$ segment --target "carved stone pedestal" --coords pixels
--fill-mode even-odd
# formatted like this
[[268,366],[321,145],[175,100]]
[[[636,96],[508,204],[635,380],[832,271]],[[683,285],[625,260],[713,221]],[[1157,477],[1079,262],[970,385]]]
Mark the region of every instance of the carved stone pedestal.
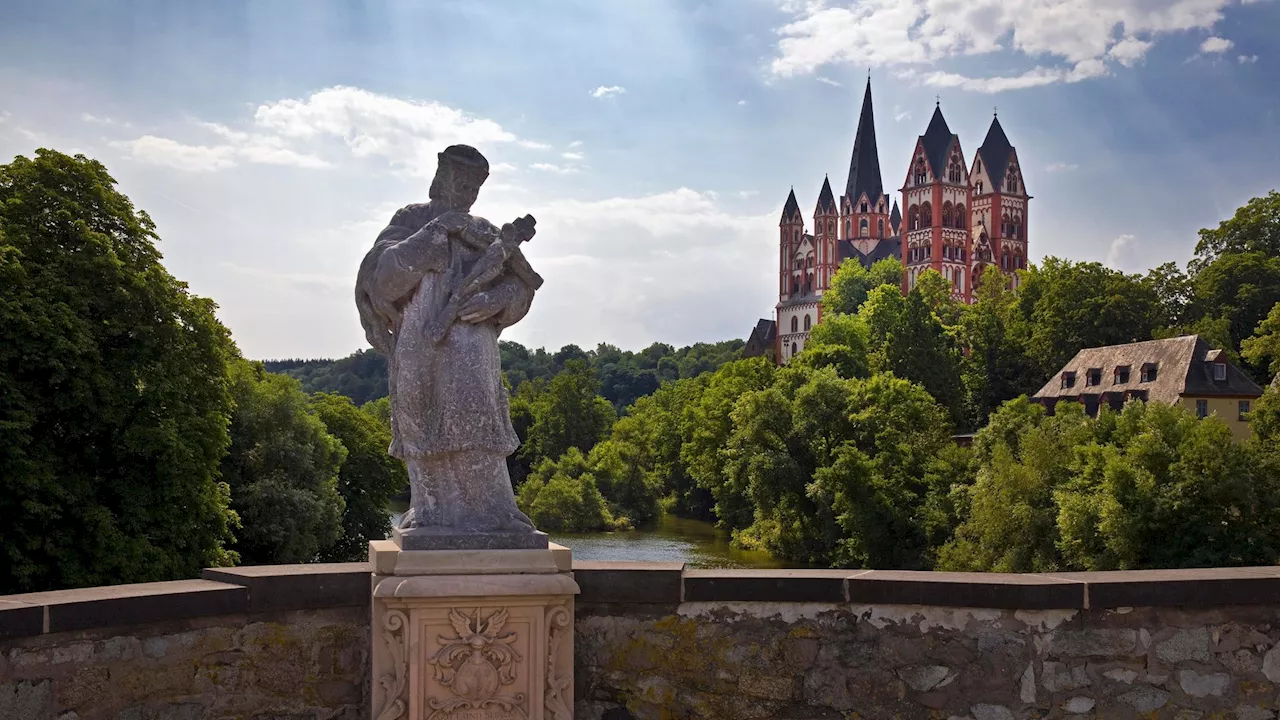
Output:
[[571,576],[570,550],[553,544],[549,549],[403,551],[391,540],[370,542],[370,557],[374,570],[373,587],[372,720],[573,720],[573,600],[579,589]]

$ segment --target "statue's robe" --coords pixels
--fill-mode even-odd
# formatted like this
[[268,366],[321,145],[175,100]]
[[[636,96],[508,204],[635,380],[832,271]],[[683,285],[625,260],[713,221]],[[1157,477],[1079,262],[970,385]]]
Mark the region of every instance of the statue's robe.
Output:
[[[361,264],[357,282],[357,302],[368,339],[388,360],[392,408],[393,456],[406,460],[427,458],[438,454],[470,451],[506,457],[518,448],[518,440],[510,421],[508,395],[503,385],[497,340],[502,329],[519,321],[528,311],[535,288],[510,273],[485,292],[504,300],[503,310],[489,320],[472,324],[457,319],[444,339],[436,346],[427,339],[427,327],[446,305],[455,283],[466,275],[483,253],[453,235],[416,233],[441,213],[429,203],[406,206],[395,214]],[[472,232],[492,240],[498,236],[498,229],[481,218],[471,218]]]

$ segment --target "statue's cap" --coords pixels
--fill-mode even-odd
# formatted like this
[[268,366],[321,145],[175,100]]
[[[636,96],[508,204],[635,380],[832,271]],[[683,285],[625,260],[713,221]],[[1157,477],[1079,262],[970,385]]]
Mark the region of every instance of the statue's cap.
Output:
[[437,155],[440,164],[448,163],[459,168],[482,173],[487,175],[489,171],[489,166],[487,161],[481,153],[473,147],[459,144],[450,146]]

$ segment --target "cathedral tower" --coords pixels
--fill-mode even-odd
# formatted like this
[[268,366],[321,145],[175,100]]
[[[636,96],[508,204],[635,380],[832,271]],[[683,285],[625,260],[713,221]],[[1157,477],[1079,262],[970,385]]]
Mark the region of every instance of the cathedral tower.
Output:
[[840,237],[847,240],[864,256],[870,256],[879,243],[893,235],[888,196],[884,193],[876,140],[870,78],[868,78],[855,137],[845,193],[841,199],[842,232]]
[[971,276],[967,269],[971,248],[969,211],[972,206],[969,176],[958,137],[950,130],[938,105],[924,134],[918,137],[902,191],[902,206],[906,209],[902,229],[901,258],[906,269],[903,280],[904,293],[913,288],[920,274],[929,269],[938,271],[951,285],[953,298],[965,302],[971,299]]
[[994,265],[1011,278],[1012,285],[1016,288],[1019,279],[1015,271],[1026,269],[1028,254],[1026,227],[1029,200],[1015,150],[1009,141],[997,117],[993,117],[991,125],[981,147],[977,150],[970,175],[972,188],[972,239],[974,244],[971,275],[977,280],[984,266]]
[[780,224],[780,249],[779,264],[780,272],[779,301],[784,301],[790,298],[793,294],[798,295],[801,284],[801,275],[803,268],[795,267],[796,256],[804,234],[804,221],[793,188],[785,201]]
[[828,178],[824,177],[814,216],[814,233],[815,255],[812,287],[810,291],[819,294],[826,290],[839,265],[839,258],[837,245],[839,229],[839,210]]

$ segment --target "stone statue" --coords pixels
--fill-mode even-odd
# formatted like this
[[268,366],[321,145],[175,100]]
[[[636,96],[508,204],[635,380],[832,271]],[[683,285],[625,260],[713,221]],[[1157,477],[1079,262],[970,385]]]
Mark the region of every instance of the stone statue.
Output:
[[412,204],[397,211],[362,262],[357,277],[356,302],[367,339],[388,360],[393,441],[389,452],[406,463],[411,484],[411,507],[394,534],[403,549],[546,548],[546,538],[517,507],[505,460],[519,445],[510,421],[508,396],[501,377],[498,337],[502,329],[522,320],[542,279],[530,268],[518,246],[533,237],[534,219],[529,215],[499,229],[484,219],[468,214],[489,171],[486,159],[473,147],[454,144],[440,153],[427,204]]

